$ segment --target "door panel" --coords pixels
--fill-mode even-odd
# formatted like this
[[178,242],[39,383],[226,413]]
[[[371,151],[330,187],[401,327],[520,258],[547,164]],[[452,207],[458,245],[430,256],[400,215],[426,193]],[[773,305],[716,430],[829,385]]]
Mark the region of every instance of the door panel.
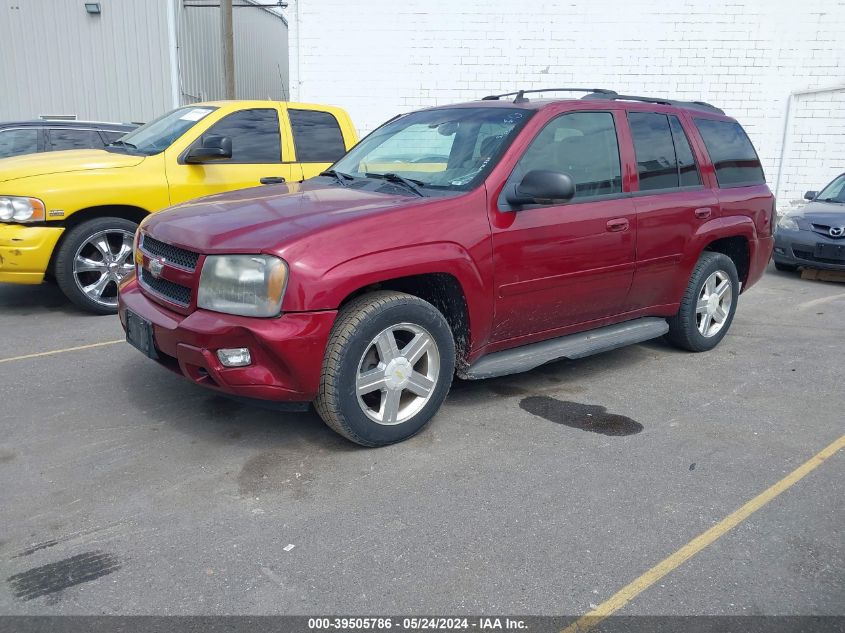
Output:
[[167,175],[169,184],[171,205],[198,197],[248,187],[261,186],[261,178],[283,178],[288,182],[301,181],[301,169],[297,164],[283,162],[282,141],[280,130],[280,110],[276,107],[269,107],[235,111],[213,125],[184,152],[187,153],[195,145],[200,145],[205,137],[215,135],[226,136],[232,140],[232,158],[200,164],[189,164],[184,162],[184,155],[168,160]]
[[[613,113],[581,111],[559,115],[543,127],[528,147],[511,174],[491,215],[493,250],[497,292],[493,342],[525,336],[614,315],[621,312],[633,276],[635,253],[635,216],[632,199],[622,192],[621,168]],[[576,197],[570,202],[545,206],[531,205],[512,210],[504,194],[518,184],[526,173],[537,168],[569,173],[576,185]]]

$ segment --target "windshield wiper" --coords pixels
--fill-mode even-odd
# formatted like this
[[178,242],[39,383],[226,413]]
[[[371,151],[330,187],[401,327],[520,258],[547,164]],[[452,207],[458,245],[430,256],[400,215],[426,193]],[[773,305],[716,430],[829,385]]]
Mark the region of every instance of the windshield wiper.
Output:
[[134,150],[138,150],[138,147],[135,145],[121,140],[117,140],[112,142],[107,145],[108,147],[115,146],[122,146],[127,147]]
[[426,194],[418,187],[425,186],[425,182],[419,180],[406,178],[395,173],[369,173],[369,172],[364,175],[369,178],[380,178],[392,183],[403,185],[417,195],[421,197],[426,197]]
[[348,181],[354,180],[354,177],[348,174],[341,172],[339,172],[333,169],[329,169],[318,174],[322,176],[327,176],[335,178],[338,183],[342,186],[348,186]]
[[817,198],[812,201],[817,202],[828,202],[841,204],[845,204],[845,202],[839,200],[834,198]]

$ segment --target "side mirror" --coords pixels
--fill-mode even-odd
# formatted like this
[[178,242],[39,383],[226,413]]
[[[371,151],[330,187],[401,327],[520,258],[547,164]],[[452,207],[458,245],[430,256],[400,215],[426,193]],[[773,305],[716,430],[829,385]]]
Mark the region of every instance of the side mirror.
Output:
[[571,200],[575,194],[575,183],[568,174],[549,170],[532,170],[525,174],[521,182],[506,193],[506,200],[512,207],[520,207],[527,204],[536,204],[549,203],[554,201],[563,202]]
[[814,200],[818,193],[817,191],[807,191],[804,195],[804,199],[810,201]]
[[197,164],[219,160],[231,159],[232,155],[232,142],[229,137],[216,135],[209,135],[204,138],[202,145],[191,148],[185,158],[185,162],[191,164]]

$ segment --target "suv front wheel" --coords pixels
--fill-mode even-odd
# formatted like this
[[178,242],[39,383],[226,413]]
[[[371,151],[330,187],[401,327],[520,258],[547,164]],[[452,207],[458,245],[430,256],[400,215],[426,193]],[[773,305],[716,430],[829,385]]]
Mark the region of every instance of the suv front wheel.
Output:
[[740,286],[737,271],[733,260],[719,252],[704,252],[697,262],[682,300],[677,314],[668,320],[670,328],[668,338],[679,347],[696,352],[707,351],[714,348],[724,337],[729,329],[736,310]]
[[340,311],[328,344],[323,364],[320,389],[315,405],[320,416],[331,428],[352,441],[365,446],[381,446],[401,441],[418,433],[438,411],[450,388],[455,366],[455,344],[450,327],[443,315],[431,304],[417,297],[399,292],[377,291],[354,299]]

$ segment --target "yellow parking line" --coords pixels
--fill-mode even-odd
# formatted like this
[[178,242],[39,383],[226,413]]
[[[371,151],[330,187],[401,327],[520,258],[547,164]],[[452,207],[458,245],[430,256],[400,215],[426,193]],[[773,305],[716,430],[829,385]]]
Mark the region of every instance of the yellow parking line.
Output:
[[638,595],[702,550],[795,484],[839,451],[845,448],[845,435],[843,435],[771,487],[751,500],[653,567],[623,588],[607,600],[564,629],[560,633],[583,633],[590,630],[600,622],[620,609]]
[[31,354],[0,359],[0,364],[9,362],[22,360],[46,356],[68,352],[83,350],[116,344],[125,342],[125,339],[117,339],[119,340],[114,340],[73,347],[66,348]]

